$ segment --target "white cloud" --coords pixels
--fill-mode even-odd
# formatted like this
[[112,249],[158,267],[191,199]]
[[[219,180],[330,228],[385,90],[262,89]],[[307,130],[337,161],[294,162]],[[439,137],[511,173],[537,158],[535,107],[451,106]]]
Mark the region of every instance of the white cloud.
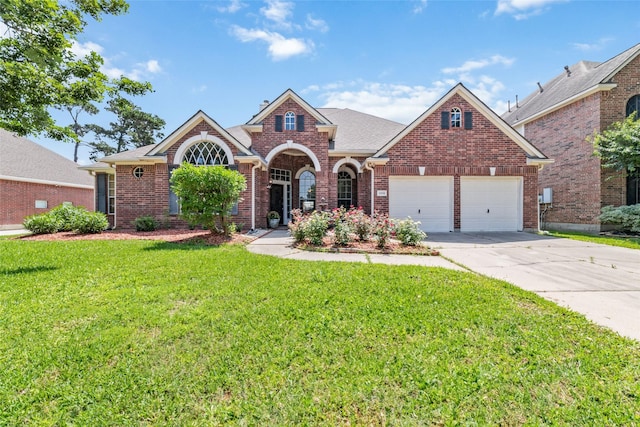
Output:
[[278,0],[267,0],[267,6],[260,9],[260,11],[264,17],[276,24],[282,28],[291,28],[291,24],[289,20],[293,13],[294,3]]
[[150,60],[145,63],[146,68],[146,72],[147,71],[154,74],[161,72],[162,70],[157,60]]
[[422,13],[427,6],[427,0],[420,0],[418,1],[417,1],[413,8],[413,12],[414,14],[418,14]]
[[499,55],[494,55],[488,58],[477,60],[469,60],[465,62],[462,66],[458,67],[450,67],[442,69],[441,71],[446,74],[461,73],[466,73],[475,70],[481,69],[489,66],[496,65],[511,66],[515,60],[511,58],[507,58],[503,56]]
[[306,19],[306,23],[305,25],[307,29],[320,31],[320,32],[324,33],[330,30],[328,25],[324,20],[320,19],[315,19],[312,15],[308,14]]
[[[319,88],[320,93],[319,97],[324,101],[324,107],[347,108],[407,124],[414,120],[446,92],[446,88],[443,84],[435,83],[430,87],[358,81],[346,83],[338,82]],[[313,90],[319,89],[313,86]]]
[[243,8],[247,6],[239,0],[231,0],[227,6],[221,6],[217,8],[218,11],[222,13],[230,13],[232,14],[237,12]]
[[95,43],[91,42],[81,43],[75,40],[74,40],[70,49],[72,53],[76,56],[80,58],[84,58],[92,52],[94,52],[101,55],[103,51],[103,47]]
[[587,43],[573,43],[572,46],[576,49],[582,51],[595,51],[600,50],[604,48],[606,44],[613,40],[612,38],[602,38],[594,43],[589,44]]
[[311,53],[315,47],[312,41],[303,40],[298,38],[286,38],[279,33],[256,29],[246,29],[235,25],[232,29],[232,34],[238,38],[242,42],[262,41],[267,43],[270,57],[276,61],[287,59],[294,56]]
[[495,14],[498,15],[503,13],[512,15],[517,20],[522,20],[542,13],[548,5],[555,3],[565,2],[569,0],[498,0]]
[[398,84],[370,82],[359,80],[348,82],[334,82],[323,86],[311,85],[300,92],[305,95],[315,91],[317,97],[322,100],[322,107],[348,108],[405,124],[410,123],[422,114],[460,81],[483,102],[499,114],[507,110],[506,102],[499,100],[505,87],[503,83],[489,76],[482,76],[475,78],[467,75],[465,80],[446,79],[433,82],[428,86],[418,85],[414,86]]

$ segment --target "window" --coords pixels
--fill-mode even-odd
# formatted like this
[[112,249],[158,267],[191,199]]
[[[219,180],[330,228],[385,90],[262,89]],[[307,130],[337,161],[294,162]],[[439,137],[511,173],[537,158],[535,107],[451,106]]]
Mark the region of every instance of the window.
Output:
[[292,112],[287,112],[285,115],[285,130],[295,130],[295,114]]
[[228,165],[228,158],[223,148],[214,142],[208,141],[204,141],[195,144],[188,148],[184,154],[183,161],[196,165]]
[[627,103],[626,110],[626,118],[634,112],[637,112],[637,118],[640,118],[640,106],[640,95],[636,95],[632,97],[631,97]]
[[352,199],[352,179],[351,175],[346,171],[339,171],[338,174],[338,207],[342,206],[348,209],[353,204]]
[[141,167],[137,167],[133,169],[133,176],[138,179],[142,178],[142,177],[144,174],[144,169]]
[[461,111],[459,108],[455,107],[451,109],[450,117],[451,123],[451,128],[460,128],[462,119],[461,116]]
[[108,191],[107,189],[108,197],[108,209],[107,213],[110,214],[114,214],[115,212],[115,198],[116,194],[115,189],[115,174],[108,174]]
[[299,179],[299,192],[300,208],[305,212],[313,211],[315,208],[316,178],[314,173],[308,170],[301,173]]

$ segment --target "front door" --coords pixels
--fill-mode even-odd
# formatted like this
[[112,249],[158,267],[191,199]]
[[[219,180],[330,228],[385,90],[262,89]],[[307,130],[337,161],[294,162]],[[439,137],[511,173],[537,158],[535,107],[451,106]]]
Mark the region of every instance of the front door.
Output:
[[284,208],[283,210],[284,202],[284,185],[280,184],[272,184],[270,190],[270,211],[277,211],[280,215],[280,222],[282,225],[284,218]]

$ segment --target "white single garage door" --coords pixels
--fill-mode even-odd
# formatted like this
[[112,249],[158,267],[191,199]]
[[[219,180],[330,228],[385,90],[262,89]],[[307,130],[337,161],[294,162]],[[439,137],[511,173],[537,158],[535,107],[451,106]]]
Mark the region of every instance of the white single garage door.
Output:
[[453,231],[453,177],[447,176],[440,177],[410,176],[391,176],[389,180],[389,215],[393,218],[404,219],[408,217],[421,223],[421,229],[427,232],[446,232]]
[[521,231],[523,227],[522,216],[523,199],[522,192],[522,177],[461,177],[460,188],[461,206],[460,211],[461,231]]

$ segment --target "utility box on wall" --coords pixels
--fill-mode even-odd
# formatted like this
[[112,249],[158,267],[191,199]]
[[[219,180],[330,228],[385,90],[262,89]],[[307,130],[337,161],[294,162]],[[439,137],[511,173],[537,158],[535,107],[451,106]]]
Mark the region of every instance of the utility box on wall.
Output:
[[545,204],[551,204],[553,201],[553,193],[552,188],[544,188],[542,194],[540,198],[540,203]]

